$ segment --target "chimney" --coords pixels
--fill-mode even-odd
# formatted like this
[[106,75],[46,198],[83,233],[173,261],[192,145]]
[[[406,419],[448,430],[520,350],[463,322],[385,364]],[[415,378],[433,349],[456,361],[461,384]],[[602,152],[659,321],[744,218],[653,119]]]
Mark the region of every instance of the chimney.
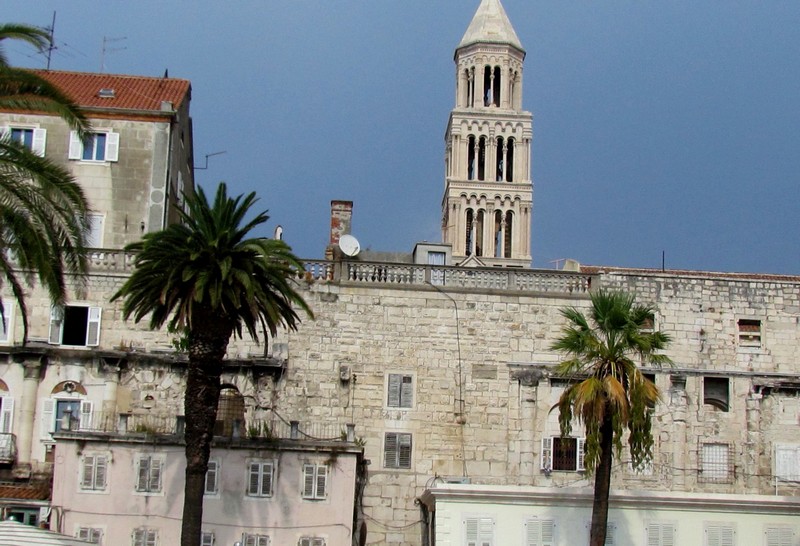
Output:
[[346,201],[332,200],[331,205],[330,246],[338,245],[341,236],[347,234],[351,234],[351,228],[353,201]]

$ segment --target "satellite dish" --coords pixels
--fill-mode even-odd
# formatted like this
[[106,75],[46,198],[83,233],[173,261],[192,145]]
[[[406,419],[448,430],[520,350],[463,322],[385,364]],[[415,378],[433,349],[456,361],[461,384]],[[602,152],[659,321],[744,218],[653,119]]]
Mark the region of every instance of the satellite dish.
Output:
[[356,256],[360,250],[360,244],[354,236],[347,234],[340,236],[339,247],[342,252],[347,256],[352,257]]

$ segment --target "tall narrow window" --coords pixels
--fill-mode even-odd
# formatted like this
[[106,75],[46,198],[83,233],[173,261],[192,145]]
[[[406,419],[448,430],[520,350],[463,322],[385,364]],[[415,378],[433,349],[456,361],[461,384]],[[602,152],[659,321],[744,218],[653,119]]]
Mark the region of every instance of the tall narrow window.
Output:
[[327,498],[327,487],[329,471],[328,465],[324,464],[304,464],[303,469],[303,485],[302,498],[310,500],[321,500]]
[[161,492],[162,480],[163,459],[153,456],[140,455],[136,460],[137,467],[136,484],[135,488],[137,492],[154,493]]
[[496,174],[495,181],[504,181],[504,171],[505,163],[504,159],[505,155],[504,139],[502,137],[498,137],[496,141]]
[[478,210],[477,215],[476,227],[475,232],[475,252],[476,256],[483,256],[484,221],[485,217],[485,210]]
[[505,180],[509,182],[514,182],[514,161],[515,141],[513,138],[509,138],[506,143],[506,155],[505,176]]
[[486,137],[479,137],[478,148],[478,171],[477,176],[478,180],[486,180],[486,173],[485,175],[486,168]]
[[465,255],[468,256],[472,255],[473,241],[473,229],[474,213],[472,209],[466,209],[466,216],[465,251]]
[[467,168],[467,180],[474,180],[476,177],[476,154],[477,156],[476,138],[473,134],[468,137],[468,152],[467,157],[468,161]]
[[468,517],[463,520],[465,542],[465,546],[494,546],[494,520],[489,517]]
[[493,98],[492,86],[492,69],[489,65],[484,67],[483,90],[483,105],[486,107],[490,106]]
[[106,455],[84,455],[82,465],[82,473],[80,486],[81,490],[88,491],[102,491],[106,490],[108,459]]
[[223,385],[220,391],[219,401],[215,425],[214,434],[219,436],[232,437],[241,434],[244,423],[244,415],[245,409],[244,398],[235,386],[231,385]]
[[494,257],[499,258],[503,256],[503,215],[502,211],[495,211],[494,234]]
[[270,460],[269,462],[251,462],[249,465],[247,495],[255,497],[268,497],[272,495],[274,464]]
[[387,388],[387,406],[391,408],[413,408],[413,376],[409,374],[389,374]]
[[513,213],[507,210],[505,219],[504,246],[504,258],[512,258],[512,244],[513,222]]
[[204,493],[206,495],[216,495],[219,491],[219,461],[215,459],[208,460],[208,469],[206,473]]
[[493,96],[493,105],[498,107],[500,106],[501,88],[501,68],[497,65],[494,70],[492,82]]

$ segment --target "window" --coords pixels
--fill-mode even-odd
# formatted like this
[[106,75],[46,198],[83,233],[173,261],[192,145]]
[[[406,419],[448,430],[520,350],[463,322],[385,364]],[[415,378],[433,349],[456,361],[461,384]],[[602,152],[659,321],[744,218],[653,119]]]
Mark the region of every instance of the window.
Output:
[[[446,261],[446,252],[430,251],[428,253],[427,260],[428,264],[434,266],[444,266]],[[441,286],[445,284],[445,271],[441,269],[433,268],[431,272],[430,280],[431,284]]]
[[738,319],[737,324],[738,338],[739,346],[744,347],[761,347],[761,339],[762,335],[761,328],[761,321],[756,319]]
[[494,546],[494,522],[492,518],[488,517],[468,517],[463,520],[465,542],[465,546]]
[[561,437],[556,436],[542,438],[541,465],[541,469],[547,471],[581,471],[585,470],[584,463],[584,454],[585,438],[579,438]]
[[387,406],[393,408],[413,408],[413,376],[406,374],[388,374],[387,387]]
[[76,535],[77,538],[91,543],[98,544],[102,544],[102,530],[98,528],[84,527],[79,527],[78,531]]
[[208,468],[205,479],[205,484],[204,495],[214,495],[218,494],[219,470],[219,461],[214,459],[208,460]]
[[779,445],[775,445],[774,466],[775,477],[779,480],[800,482],[800,446],[796,445]]
[[732,445],[725,443],[708,443],[701,445],[700,472],[698,481],[708,483],[730,483],[732,476],[732,462],[733,458],[731,453]]
[[108,456],[104,455],[84,455],[82,465],[82,474],[80,484],[80,489],[86,491],[102,491],[106,490],[107,478]]
[[70,399],[49,399],[43,400],[40,427],[42,440],[50,440],[52,432],[65,431],[87,430],[93,427],[93,402],[77,398]]
[[640,332],[646,334],[651,334],[655,332],[655,316],[652,312],[646,316],[640,328]]
[[215,546],[215,537],[213,532],[201,532],[201,546]]
[[327,498],[328,465],[322,464],[304,464],[303,469],[303,488],[302,497],[305,499],[313,499],[315,500]]
[[156,530],[147,528],[138,528],[133,531],[133,535],[132,546],[157,546],[157,534]]
[[270,543],[268,535],[243,534],[242,540],[243,546],[269,546]]
[[52,306],[51,311],[49,339],[50,344],[70,346],[99,346],[99,341],[101,318],[101,308],[85,306]]
[[764,546],[796,546],[795,538],[796,534],[795,527],[791,525],[766,525],[764,532]]
[[669,522],[650,522],[645,525],[646,539],[646,546],[676,546],[676,524]]
[[161,492],[162,482],[163,459],[152,455],[139,455],[136,460],[136,482],[135,489],[137,492],[150,493],[157,493]]
[[711,405],[725,412],[729,411],[729,379],[724,377],[703,377],[704,400],[704,404]]
[[326,546],[325,538],[313,537],[303,537],[298,541],[298,546]]
[[525,546],[555,546],[555,523],[553,519],[540,519],[528,519],[525,523]]
[[410,433],[386,433],[384,445],[384,468],[411,469],[412,436]]
[[114,162],[118,161],[119,142],[119,134],[108,131],[98,131],[89,134],[82,140],[76,131],[71,131],[70,136],[69,155],[69,159],[74,160],[105,162]]
[[271,461],[267,462],[250,462],[249,469],[247,495],[258,497],[270,497],[272,494],[272,490],[274,463]]
[[3,134],[10,135],[11,140],[19,143],[29,149],[34,153],[40,156],[44,156],[46,140],[46,129],[26,127],[12,127],[2,132]]
[[88,248],[102,248],[103,244],[103,230],[104,216],[99,214],[89,214],[86,216],[88,227],[88,232],[86,233],[85,246]]
[[222,385],[220,393],[214,433],[217,436],[221,436],[230,437],[241,434],[244,422],[245,405],[244,398],[235,386],[231,385]]
[[704,542],[704,546],[735,546],[735,528],[733,523],[706,523],[704,530],[705,539]]
[[0,321],[0,344],[11,344],[13,341],[13,322],[15,307],[13,303],[9,300],[2,300],[2,318]]

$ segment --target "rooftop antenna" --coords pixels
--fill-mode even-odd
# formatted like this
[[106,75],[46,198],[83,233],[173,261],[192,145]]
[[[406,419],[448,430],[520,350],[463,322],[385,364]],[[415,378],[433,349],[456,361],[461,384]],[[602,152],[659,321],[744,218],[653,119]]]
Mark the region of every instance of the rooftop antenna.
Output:
[[218,152],[211,153],[205,155],[205,163],[203,167],[195,166],[194,165],[194,170],[207,170],[208,168],[208,163],[209,157],[220,155],[227,153],[227,151],[220,151]]
[[46,65],[46,69],[50,71],[52,52],[56,49],[54,37],[54,33],[56,17],[56,11],[54,11],[51,26],[44,29],[49,32],[49,45],[47,49],[46,55],[47,59]]
[[122,47],[112,48],[108,47],[108,44],[122,41],[127,39],[127,37],[109,38],[104,35],[102,43],[102,47],[100,67],[100,73],[105,73],[105,57],[107,52],[114,52],[124,50],[128,47]]

